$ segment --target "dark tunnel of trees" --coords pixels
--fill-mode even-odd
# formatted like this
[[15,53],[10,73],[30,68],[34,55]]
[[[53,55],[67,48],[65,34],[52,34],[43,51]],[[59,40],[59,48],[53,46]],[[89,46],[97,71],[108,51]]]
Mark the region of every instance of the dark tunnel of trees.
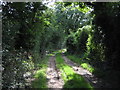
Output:
[[50,53],[56,50],[67,48],[65,55],[74,55],[81,58],[84,62],[88,62],[92,66],[96,68],[92,73],[101,78],[105,80],[115,87],[119,87],[119,81],[118,81],[120,74],[120,36],[120,2],[56,2],[53,8],[48,7],[47,5],[41,2],[3,2],[2,5],[2,68],[3,66],[2,81],[3,87],[8,88],[15,87],[19,85],[24,86],[25,82],[23,75],[26,71],[31,71],[38,67],[37,63],[42,61],[42,58],[46,57],[47,53]]

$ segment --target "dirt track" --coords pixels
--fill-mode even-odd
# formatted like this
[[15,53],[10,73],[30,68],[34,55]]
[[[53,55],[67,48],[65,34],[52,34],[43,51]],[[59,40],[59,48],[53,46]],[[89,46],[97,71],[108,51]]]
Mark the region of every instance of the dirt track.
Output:
[[50,89],[55,88],[53,89],[58,88],[62,88],[64,84],[63,79],[62,81],[60,73],[56,67],[55,59],[54,55],[52,58],[51,56],[48,63],[47,76],[48,84],[47,82],[48,86],[48,88],[52,88]]

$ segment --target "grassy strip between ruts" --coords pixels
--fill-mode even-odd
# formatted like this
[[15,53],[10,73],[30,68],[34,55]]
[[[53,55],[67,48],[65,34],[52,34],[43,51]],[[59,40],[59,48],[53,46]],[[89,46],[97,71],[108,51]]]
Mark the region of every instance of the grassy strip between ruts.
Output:
[[62,57],[60,56],[62,55],[56,55],[56,61],[57,65],[56,65],[59,70],[60,68],[61,74],[62,72],[62,77],[65,83],[63,87],[64,88],[84,88],[93,89],[93,88],[88,82],[87,83],[83,77],[75,73],[73,69],[71,67],[64,63],[64,61]]
[[68,58],[76,63],[80,64],[80,66],[84,68],[85,69],[86,69],[92,73],[94,70],[94,68],[89,64],[81,60],[79,60],[81,59],[76,56],[72,55],[67,55]]
[[46,72],[47,68],[48,57],[45,58],[41,61],[43,62],[39,62],[41,63],[37,65],[41,68],[38,70],[37,70],[34,76],[35,79],[32,83],[32,87],[35,88],[39,88],[41,90],[43,88],[47,88]]

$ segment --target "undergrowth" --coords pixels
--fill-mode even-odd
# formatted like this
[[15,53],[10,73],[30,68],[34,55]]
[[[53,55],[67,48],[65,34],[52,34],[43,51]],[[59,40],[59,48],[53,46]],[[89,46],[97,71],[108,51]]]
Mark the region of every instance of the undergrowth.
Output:
[[34,76],[35,80],[32,82],[32,86],[33,88],[37,88],[42,89],[43,88],[47,88],[47,84],[46,75],[47,65],[48,57],[47,57],[42,60],[43,61],[38,64],[39,70],[37,70]]

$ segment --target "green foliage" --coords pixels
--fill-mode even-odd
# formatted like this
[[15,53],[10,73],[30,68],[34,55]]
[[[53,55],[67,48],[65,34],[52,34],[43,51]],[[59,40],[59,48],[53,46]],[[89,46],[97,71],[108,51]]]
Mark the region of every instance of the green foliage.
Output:
[[81,54],[85,52],[86,52],[87,48],[86,45],[88,37],[88,33],[89,34],[87,30],[90,28],[88,28],[86,29],[87,26],[86,26],[82,28],[80,28],[76,31],[78,32],[73,33],[72,31],[71,33],[68,37],[68,38],[66,43],[67,47],[69,53],[72,53],[77,54],[75,53],[79,54],[81,53]]
[[12,53],[8,52],[4,57],[3,55],[3,60],[4,60],[8,59],[7,60],[6,62],[4,61],[3,68],[4,66],[4,70],[2,74],[3,76],[3,82],[4,80],[3,85],[3,87],[6,88],[24,88],[26,84],[25,78],[24,75],[26,72],[31,72],[34,68],[34,64],[31,59],[28,58],[20,52],[16,52]]
[[87,63],[82,63],[81,66],[91,72],[95,71],[94,70],[94,68],[93,68]]
[[[35,60],[33,56],[32,50],[36,42],[35,37],[36,37],[36,33],[38,33],[38,28],[36,31],[36,25],[40,19],[38,21],[38,14],[41,15],[42,15],[42,11],[45,10],[45,6],[40,2],[41,3],[25,2],[2,2],[2,10],[3,8],[2,16],[3,14],[2,18],[3,40],[2,44],[3,48],[3,55],[2,59],[3,59],[2,65],[4,69],[3,72],[3,88],[20,88],[25,87],[26,81],[25,83],[25,78],[23,77],[26,72],[31,72],[34,68],[34,60]],[[39,26],[43,26],[41,25],[39,24]],[[42,20],[41,22],[38,23],[42,23]],[[30,58],[31,57],[33,58]]]
[[61,26],[64,31],[65,29],[65,33],[68,34],[70,33],[70,31],[76,32],[79,27],[81,28],[82,27],[86,25],[87,24],[89,24],[92,18],[90,16],[88,12],[92,12],[89,10],[87,10],[89,11],[85,13],[79,10],[80,9],[78,5],[74,3],[73,2],[70,6],[64,7],[64,4],[63,6],[64,3],[60,3],[62,4],[58,4],[56,7],[56,15],[58,16],[57,19],[58,22]]
[[[6,24],[8,26],[6,23],[8,23],[8,22],[12,24],[12,28],[14,28],[13,30],[15,30],[16,35],[12,38],[15,39],[14,46],[13,44],[14,48],[18,49],[22,48],[28,51],[28,49],[34,48],[33,47],[34,43],[33,38],[34,40],[34,33],[36,32],[33,32],[33,23],[34,25],[37,21],[37,18],[35,17],[37,14],[39,9],[44,10],[45,7],[40,5],[43,5],[40,3],[34,3],[30,2],[32,3],[28,2],[30,3],[20,2],[19,3],[13,2],[15,3],[7,2],[8,3],[3,2],[2,6],[3,6],[3,26],[4,28],[4,24],[6,28]],[[8,29],[10,30],[6,33],[10,33],[12,29],[9,29],[10,28],[9,27],[5,29],[5,31],[8,30]],[[16,24],[16,26],[19,26],[17,27],[15,29],[14,24]],[[17,23],[13,23],[14,22],[15,22]],[[40,11],[39,13],[41,13]]]
[[36,71],[35,75],[34,76],[35,79],[32,83],[32,88],[42,89],[43,88],[47,88],[47,84],[46,75],[47,65],[48,57],[44,59],[43,58],[42,62],[39,63],[38,66],[40,69]]

